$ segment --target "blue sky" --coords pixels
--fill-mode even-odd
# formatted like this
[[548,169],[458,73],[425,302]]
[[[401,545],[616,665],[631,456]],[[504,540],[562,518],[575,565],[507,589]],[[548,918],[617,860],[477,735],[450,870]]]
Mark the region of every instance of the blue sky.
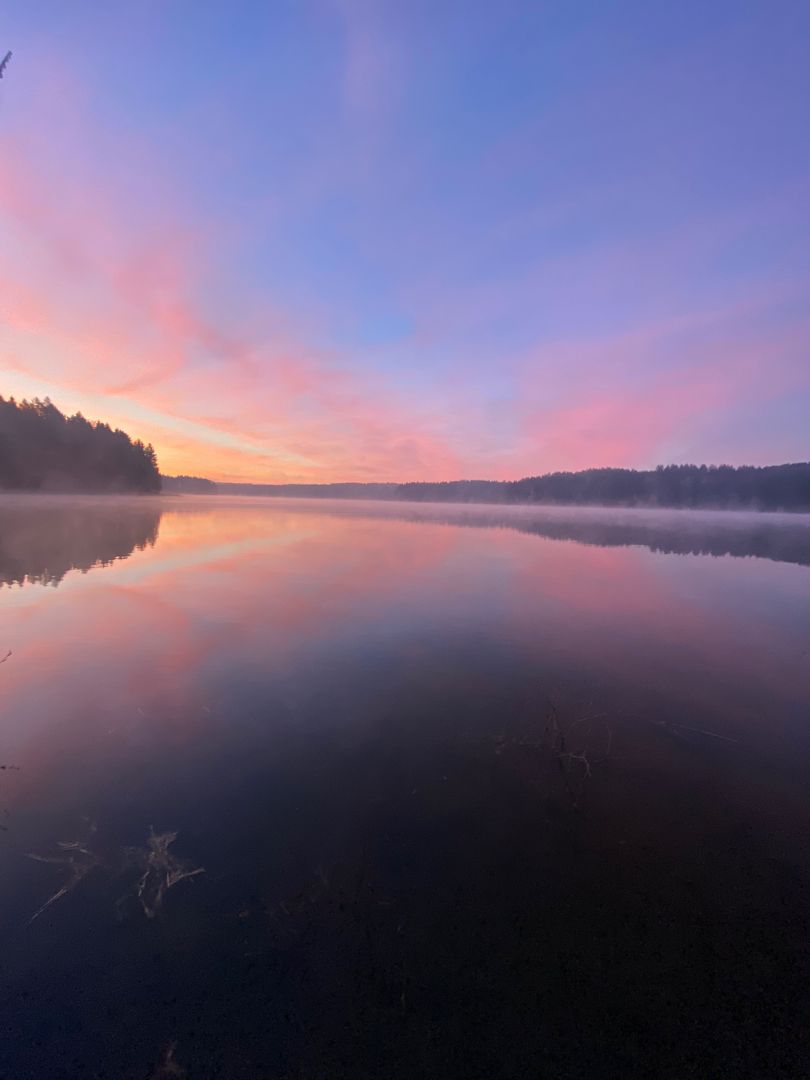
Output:
[[155,442],[164,470],[246,479],[400,479],[527,475],[551,469],[680,461],[772,462],[808,458],[810,367],[808,324],[810,143],[807,138],[809,4],[801,3],[510,3],[337,0],[219,4],[34,2],[0,15],[0,51],[15,50],[0,92],[0,371],[2,393],[49,393],[57,403],[116,420]]

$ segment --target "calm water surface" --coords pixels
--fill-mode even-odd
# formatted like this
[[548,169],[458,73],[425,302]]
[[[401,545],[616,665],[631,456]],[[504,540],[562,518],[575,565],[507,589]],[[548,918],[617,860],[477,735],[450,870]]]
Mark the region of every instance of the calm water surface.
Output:
[[799,516],[403,505],[211,498],[53,500],[0,496],[0,657],[0,789],[2,1078],[215,1078],[624,1077],[802,1077],[810,1075],[808,1043],[810,798],[810,518]]

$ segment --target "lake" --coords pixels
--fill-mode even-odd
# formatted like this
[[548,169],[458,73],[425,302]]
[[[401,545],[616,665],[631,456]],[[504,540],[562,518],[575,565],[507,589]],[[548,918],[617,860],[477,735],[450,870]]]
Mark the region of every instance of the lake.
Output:
[[810,517],[797,515],[401,504],[207,497],[53,499],[0,495],[0,658],[0,766],[2,1078],[61,1078],[279,1080],[290,1078],[797,1077],[809,1075],[810,941]]

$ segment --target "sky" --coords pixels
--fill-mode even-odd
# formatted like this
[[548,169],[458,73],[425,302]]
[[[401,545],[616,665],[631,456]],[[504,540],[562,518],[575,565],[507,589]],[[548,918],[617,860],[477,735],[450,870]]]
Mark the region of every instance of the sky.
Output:
[[0,86],[0,395],[51,398],[61,409],[110,422],[155,445],[163,473],[247,481],[507,479],[562,469],[683,462],[766,464],[810,459],[810,140],[808,136],[810,5],[804,0],[678,2],[580,0],[236,0],[232,2],[16,0],[0,7],[0,55],[14,51]]

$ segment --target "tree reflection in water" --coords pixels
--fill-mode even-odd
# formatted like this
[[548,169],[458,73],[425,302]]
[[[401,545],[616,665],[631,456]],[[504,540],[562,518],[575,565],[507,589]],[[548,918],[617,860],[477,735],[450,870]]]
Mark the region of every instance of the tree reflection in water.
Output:
[[128,558],[134,551],[154,546],[157,540],[162,510],[157,502],[145,499],[98,498],[90,500],[22,496],[6,498],[0,504],[0,586],[35,584],[58,586],[69,571],[75,569],[85,573],[92,568]]

